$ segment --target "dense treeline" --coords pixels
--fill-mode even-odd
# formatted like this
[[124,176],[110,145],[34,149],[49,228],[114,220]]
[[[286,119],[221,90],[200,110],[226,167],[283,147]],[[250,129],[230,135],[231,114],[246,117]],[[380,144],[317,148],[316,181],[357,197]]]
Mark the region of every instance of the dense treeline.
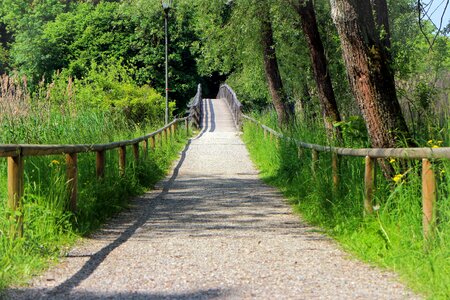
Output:
[[[349,58],[353,53],[345,52],[345,31],[339,32],[339,7],[351,5],[352,1],[270,0],[210,1],[200,0],[192,1],[178,0],[170,13],[169,31],[170,37],[170,79],[171,99],[176,100],[178,108],[182,108],[194,91],[197,82],[204,82],[213,94],[218,81],[228,81],[236,90],[249,108],[263,108],[272,102],[282,123],[295,113],[306,118],[322,115],[326,129],[339,135],[350,116],[363,114],[374,146],[394,146],[385,140],[373,137],[369,115],[362,104],[356,109],[355,97],[361,103],[357,87],[349,81],[343,56]],[[24,0],[20,1],[4,0],[0,6],[0,72],[18,72],[27,76],[31,87],[36,86],[43,78],[50,83],[57,72],[78,79],[86,78],[93,66],[114,64],[118,60],[137,87],[147,84],[161,93],[164,91],[164,47],[163,14],[160,1],[71,1],[49,0],[42,1]],[[446,101],[443,89],[449,66],[449,39],[444,34],[448,25],[435,40],[436,29],[427,20],[418,20],[416,1],[355,1],[362,24],[374,23],[365,27],[364,32],[372,29],[371,38],[379,41],[366,45],[368,68],[386,62],[386,67],[381,67],[379,76],[385,78],[390,72],[396,79],[395,87],[380,86],[374,90],[392,90],[385,96],[374,96],[388,99],[386,103],[396,103],[397,94],[406,119],[425,122],[440,99]],[[410,124],[410,134],[401,120],[393,122],[387,131],[399,130],[416,140],[424,127]],[[397,108],[393,108],[392,113],[387,113],[390,119],[401,116]],[[373,15],[362,15],[372,5]],[[388,82],[382,78],[372,82]],[[386,136],[395,142],[395,136]],[[385,123],[389,123],[389,119],[380,119]],[[347,62],[347,70],[353,69]]]

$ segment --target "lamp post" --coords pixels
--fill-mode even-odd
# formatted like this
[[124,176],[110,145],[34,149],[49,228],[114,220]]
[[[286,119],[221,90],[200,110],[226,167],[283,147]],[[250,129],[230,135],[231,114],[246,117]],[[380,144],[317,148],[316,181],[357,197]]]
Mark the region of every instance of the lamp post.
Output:
[[171,8],[173,4],[173,0],[161,0],[161,2],[165,15],[165,86],[166,95],[165,106],[165,123],[167,126],[168,122],[169,115],[168,98],[169,91],[168,82],[168,19],[169,11]]

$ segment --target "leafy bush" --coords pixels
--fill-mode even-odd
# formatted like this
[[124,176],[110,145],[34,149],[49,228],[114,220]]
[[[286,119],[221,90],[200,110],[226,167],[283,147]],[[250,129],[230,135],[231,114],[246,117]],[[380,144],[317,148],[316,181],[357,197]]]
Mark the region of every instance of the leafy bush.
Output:
[[[121,65],[121,60],[110,59],[107,64],[97,65],[94,61],[91,65],[91,69],[83,79],[73,79],[67,76],[68,70],[64,70],[61,74],[56,75],[53,83],[48,86],[49,99],[52,105],[62,106],[61,103],[65,105],[72,106],[76,109],[86,107],[100,111],[123,114],[130,124],[139,123],[162,124],[165,112],[165,99],[154,89],[147,85],[141,86],[137,86],[129,75],[130,70]],[[170,114],[174,110],[175,103],[169,102]]]

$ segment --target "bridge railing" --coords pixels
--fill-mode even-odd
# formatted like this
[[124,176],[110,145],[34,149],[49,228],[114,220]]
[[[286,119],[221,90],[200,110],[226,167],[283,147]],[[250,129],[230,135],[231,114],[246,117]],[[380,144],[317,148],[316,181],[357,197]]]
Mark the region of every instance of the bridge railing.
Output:
[[189,118],[196,128],[200,128],[201,126],[202,118],[202,95],[201,84],[198,84],[197,92],[188,105],[189,111]]
[[233,119],[236,127],[240,130],[242,123],[242,105],[240,101],[238,99],[234,91],[226,84],[224,84],[220,86],[219,91],[217,97],[219,99],[225,99],[227,103],[232,114]]
[[318,164],[319,154],[322,152],[331,154],[331,165],[333,184],[335,190],[337,190],[339,183],[339,156],[365,157],[364,194],[364,209],[366,214],[371,214],[373,211],[373,200],[375,188],[376,167],[375,169],[376,159],[380,158],[389,159],[393,158],[402,159],[422,159],[422,197],[423,219],[423,227],[424,235],[428,236],[435,221],[435,204],[437,199],[436,192],[436,179],[432,165],[431,160],[436,159],[450,159],[450,148],[368,148],[358,149],[326,146],[322,145],[308,143],[294,139],[272,129],[241,112],[242,105],[238,100],[233,90],[227,85],[222,85],[219,91],[218,98],[225,98],[231,109],[236,126],[240,127],[243,118],[262,128],[266,139],[269,135],[270,140],[277,139],[283,139],[291,141],[300,149],[307,149],[311,150],[312,162],[312,170],[314,174]]
[[23,218],[21,213],[14,213],[22,208],[22,199],[24,192],[24,157],[55,155],[65,155],[66,161],[66,173],[69,204],[69,209],[74,212],[77,210],[78,172],[77,157],[79,153],[96,152],[96,176],[99,180],[104,177],[106,160],[105,152],[109,150],[118,149],[119,163],[118,167],[120,176],[125,176],[127,147],[131,146],[133,155],[135,160],[139,161],[140,145],[142,142],[144,156],[148,155],[149,148],[154,149],[157,143],[162,145],[164,139],[166,143],[175,133],[179,123],[183,123],[187,134],[189,131],[189,119],[195,116],[191,116],[184,118],[174,119],[171,123],[153,132],[137,138],[104,144],[50,145],[12,144],[0,144],[0,157],[7,157],[7,174],[8,208],[11,213],[10,217],[14,217],[14,229],[12,229],[14,236],[23,236]]

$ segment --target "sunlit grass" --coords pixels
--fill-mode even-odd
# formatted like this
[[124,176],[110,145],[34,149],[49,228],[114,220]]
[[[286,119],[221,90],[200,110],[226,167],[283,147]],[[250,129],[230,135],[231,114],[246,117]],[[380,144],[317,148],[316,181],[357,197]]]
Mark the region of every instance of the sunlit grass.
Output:
[[[253,160],[261,171],[263,180],[281,189],[306,221],[321,227],[342,244],[344,248],[367,262],[396,271],[411,288],[433,299],[450,299],[450,207],[449,190],[450,182],[448,176],[450,165],[448,161],[435,161],[434,166],[438,179],[438,223],[433,239],[425,241],[422,232],[421,187],[420,166],[418,161],[410,161],[408,167],[409,173],[398,181],[386,180],[378,169],[377,176],[377,187],[374,204],[375,212],[370,216],[364,216],[363,210],[364,158],[340,158],[340,180],[338,192],[333,189],[331,174],[331,154],[321,153],[319,157],[319,163],[315,176],[311,170],[311,152],[307,150],[298,151],[296,146],[291,143],[283,141],[277,143],[264,138],[263,132],[253,124],[245,123],[243,136]],[[324,131],[319,128],[320,124],[300,124],[287,134],[306,142],[326,144],[326,137],[316,133]],[[272,116],[261,116],[261,122],[272,127],[276,126]],[[353,147],[360,147],[359,143]]]

